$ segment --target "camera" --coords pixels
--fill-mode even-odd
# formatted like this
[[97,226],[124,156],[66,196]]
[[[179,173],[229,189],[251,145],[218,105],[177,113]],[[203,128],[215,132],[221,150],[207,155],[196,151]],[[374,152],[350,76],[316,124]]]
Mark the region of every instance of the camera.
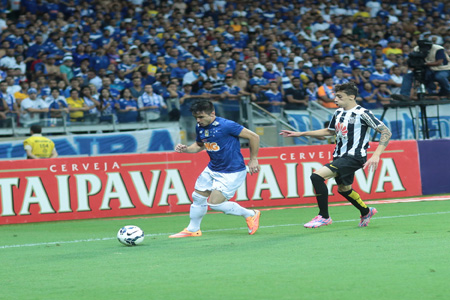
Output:
[[425,60],[433,44],[429,41],[425,40],[418,40],[418,48],[414,51],[409,54],[407,62],[408,66],[413,69],[414,77],[422,84],[425,80],[425,73],[426,69]]

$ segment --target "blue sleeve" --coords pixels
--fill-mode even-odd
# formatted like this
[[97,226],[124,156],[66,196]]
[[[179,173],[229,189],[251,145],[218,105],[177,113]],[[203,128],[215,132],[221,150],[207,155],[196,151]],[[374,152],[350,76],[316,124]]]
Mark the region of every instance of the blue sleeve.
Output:
[[445,66],[448,62],[445,55],[444,49],[441,49],[437,51],[435,57],[436,61],[442,59],[444,60],[444,64]]
[[244,127],[241,125],[235,122],[230,120],[226,120],[226,126],[227,131],[229,134],[237,137],[242,131]]

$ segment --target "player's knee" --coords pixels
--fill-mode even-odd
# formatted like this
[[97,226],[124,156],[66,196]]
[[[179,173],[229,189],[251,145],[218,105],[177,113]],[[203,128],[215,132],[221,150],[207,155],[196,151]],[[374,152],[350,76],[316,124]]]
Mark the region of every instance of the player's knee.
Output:
[[324,182],[325,180],[324,178],[319,175],[315,173],[313,173],[310,177],[311,180],[313,184],[316,183]]
[[351,190],[352,190],[351,184],[350,186],[344,186],[338,185],[338,193],[343,194],[341,193],[346,193]]
[[226,200],[226,198],[216,198],[210,197],[209,201],[208,202],[208,206],[209,204],[212,208],[213,205],[219,205],[225,202]]
[[195,191],[192,194],[193,204],[198,205],[207,205],[207,201],[208,197],[200,194]]

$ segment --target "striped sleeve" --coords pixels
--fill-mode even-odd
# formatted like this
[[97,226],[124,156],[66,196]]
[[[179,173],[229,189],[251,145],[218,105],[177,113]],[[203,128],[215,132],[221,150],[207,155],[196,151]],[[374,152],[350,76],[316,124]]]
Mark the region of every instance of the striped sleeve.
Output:
[[375,130],[380,127],[384,126],[383,122],[382,122],[377,118],[374,116],[372,112],[368,110],[364,110],[364,111],[361,115],[361,117],[362,121],[370,127]]

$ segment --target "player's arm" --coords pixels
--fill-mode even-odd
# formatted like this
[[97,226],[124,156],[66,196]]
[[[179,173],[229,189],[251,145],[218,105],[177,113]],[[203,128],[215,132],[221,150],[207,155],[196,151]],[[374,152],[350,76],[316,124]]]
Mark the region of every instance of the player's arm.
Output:
[[57,151],[55,150],[57,149],[53,149],[52,153],[50,157],[51,158],[56,158],[58,155]]
[[24,142],[24,149],[26,152],[27,158],[32,159],[37,159],[38,157],[33,154],[32,151],[32,147],[28,142]]
[[31,150],[27,149],[26,150],[27,158],[32,159],[38,159],[38,157],[37,157],[33,154],[32,154]]
[[204,144],[199,142],[196,142],[189,146],[188,146],[181,144],[176,145],[175,150],[176,152],[181,153],[196,153],[201,151],[205,149]]
[[250,174],[251,174],[259,172],[260,168],[257,158],[258,153],[260,144],[260,137],[254,132],[245,128],[244,128],[239,135],[240,138],[248,139],[249,141],[250,159],[248,165]]
[[332,136],[336,133],[334,131],[327,128],[311,131],[298,132],[296,131],[283,130],[279,133],[284,137],[300,137],[304,136],[315,137],[319,137]]
[[381,154],[382,154],[387,146],[392,135],[392,134],[388,127],[382,123],[374,129],[381,134],[380,139],[380,140],[378,145],[375,151],[371,157],[364,165],[364,169],[368,167],[370,171],[371,170],[376,170],[376,167],[377,169],[380,158]]

